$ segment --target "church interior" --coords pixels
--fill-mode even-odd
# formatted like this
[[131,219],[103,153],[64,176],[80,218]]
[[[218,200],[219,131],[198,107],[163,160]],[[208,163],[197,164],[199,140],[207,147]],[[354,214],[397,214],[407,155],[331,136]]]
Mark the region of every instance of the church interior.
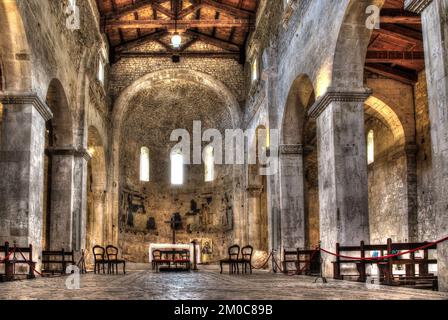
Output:
[[0,0],[0,299],[252,299],[321,300],[346,299],[448,299],[448,0]]

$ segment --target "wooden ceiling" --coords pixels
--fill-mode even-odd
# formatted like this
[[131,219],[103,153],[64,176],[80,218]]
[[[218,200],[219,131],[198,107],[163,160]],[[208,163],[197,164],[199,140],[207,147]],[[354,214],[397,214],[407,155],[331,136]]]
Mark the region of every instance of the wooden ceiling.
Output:
[[[102,17],[102,27],[108,37],[110,43],[112,59],[116,60],[126,56],[159,57],[167,56],[230,57],[240,60],[244,58],[245,45],[249,34],[255,23],[255,16],[258,6],[258,0],[96,0]],[[182,46],[178,49],[173,48],[170,42],[172,36],[177,29],[182,37]],[[157,44],[146,50],[140,49],[149,43]]]
[[368,50],[365,68],[368,71],[409,84],[413,84],[417,82],[418,72],[424,69],[425,65],[424,61],[422,29],[420,16],[404,10],[404,0],[387,0],[381,11],[381,22],[380,29],[374,30]]

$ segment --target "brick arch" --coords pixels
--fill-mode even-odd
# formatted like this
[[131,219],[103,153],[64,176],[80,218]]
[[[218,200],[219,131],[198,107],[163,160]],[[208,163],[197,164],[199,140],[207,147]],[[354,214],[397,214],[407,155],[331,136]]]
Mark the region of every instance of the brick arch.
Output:
[[0,30],[2,30],[2,35],[0,38],[0,55],[2,58],[2,74],[4,81],[1,90],[16,91],[30,91],[32,87],[31,72],[31,59],[29,46],[22,16],[16,0],[0,0]]

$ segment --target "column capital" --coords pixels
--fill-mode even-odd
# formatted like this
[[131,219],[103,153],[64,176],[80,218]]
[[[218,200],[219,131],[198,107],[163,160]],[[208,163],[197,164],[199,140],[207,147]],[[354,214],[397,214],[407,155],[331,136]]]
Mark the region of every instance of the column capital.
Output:
[[298,155],[303,154],[303,145],[301,144],[283,144],[285,145],[280,145],[279,148],[280,155]]
[[47,105],[36,93],[30,92],[4,92],[0,94],[0,103],[7,105],[22,105],[29,104],[33,105],[45,121],[47,121],[53,118],[53,114],[51,110]]
[[415,13],[420,14],[430,5],[433,0],[405,0],[404,9]]
[[73,147],[51,147],[46,150],[49,154],[53,155],[64,156],[72,156],[78,158],[84,158],[84,160],[89,161],[93,158],[91,156],[86,149],[76,149]]
[[318,99],[310,109],[308,113],[311,118],[317,119],[323,111],[327,108],[330,103],[335,102],[360,102],[364,103],[367,99],[372,94],[372,90],[364,87],[360,88],[353,88],[349,89],[343,88],[330,87],[324,95]]

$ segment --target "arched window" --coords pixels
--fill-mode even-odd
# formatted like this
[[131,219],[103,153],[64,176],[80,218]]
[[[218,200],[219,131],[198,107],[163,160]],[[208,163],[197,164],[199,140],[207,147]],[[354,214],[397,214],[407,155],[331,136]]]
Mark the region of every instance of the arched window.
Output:
[[183,156],[181,152],[180,151],[176,151],[171,154],[171,184],[174,185],[181,185],[183,184],[184,176],[184,165]]
[[251,69],[251,74],[252,82],[254,82],[258,80],[259,74],[258,63],[258,59],[259,58],[255,57],[252,62]]
[[210,182],[214,181],[215,177],[214,162],[214,148],[211,146],[207,146],[204,150],[204,160],[205,178],[205,182]]
[[149,150],[146,146],[141,148],[140,159],[140,181],[145,182],[149,182],[150,180],[150,163]]
[[375,131],[371,130],[368,132],[367,141],[367,155],[368,163],[369,165],[373,163],[374,161],[374,150],[375,152],[374,145],[374,132]]
[[105,74],[105,68],[104,63],[102,57],[99,58],[98,67],[98,80],[103,84],[104,84]]

